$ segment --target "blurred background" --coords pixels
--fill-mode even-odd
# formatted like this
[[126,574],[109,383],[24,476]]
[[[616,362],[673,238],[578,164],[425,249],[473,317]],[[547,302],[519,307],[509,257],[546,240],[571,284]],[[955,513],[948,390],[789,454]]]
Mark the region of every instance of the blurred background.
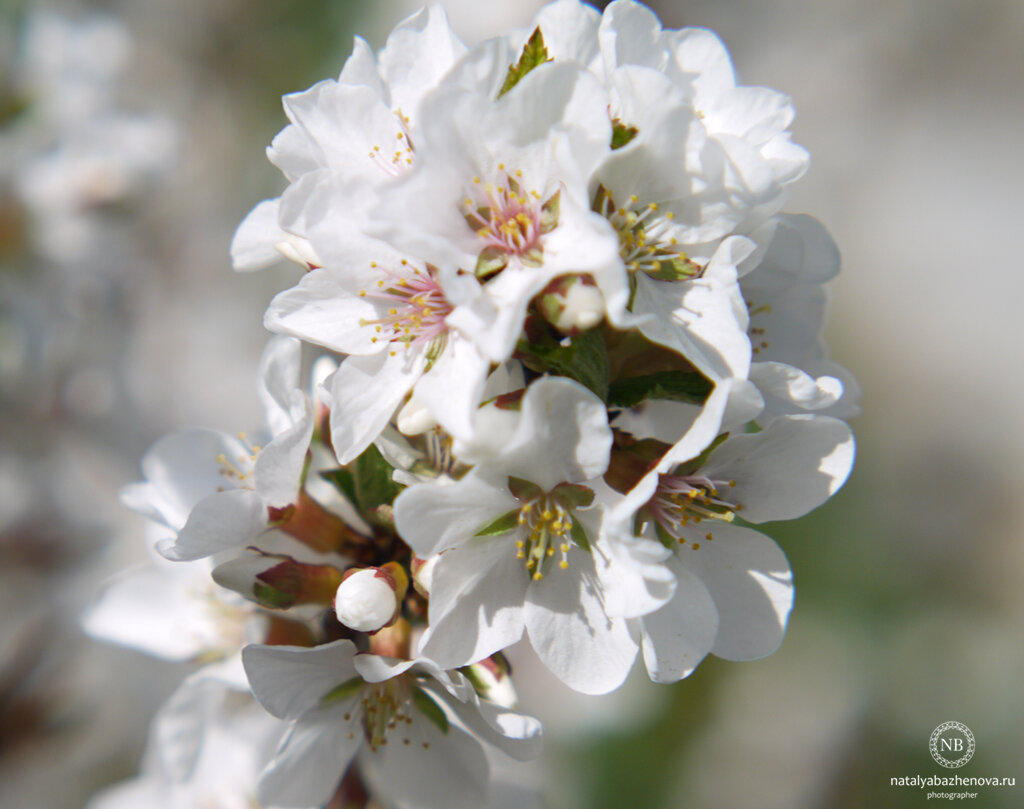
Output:
[[[727,42],[742,82],[791,93],[798,111],[794,139],[812,152],[811,172],[794,186],[787,211],[812,213],[831,230],[844,256],[828,332],[834,358],[854,371],[864,389],[857,467],[843,492],[805,520],[770,530],[791,558],[798,594],[787,638],[777,655],[751,664],[707,660],[690,679],[672,687],[656,687],[638,675],[611,698],[583,699],[540,677],[522,686],[525,706],[550,727],[542,783],[551,809],[921,807],[927,790],[890,786],[890,777],[943,774],[928,755],[928,735],[942,721],[964,721],[977,738],[977,753],[959,775],[1024,777],[1024,499],[1021,353],[1024,270],[1017,247],[1024,210],[1024,4],[1005,0],[669,0],[652,3],[666,27],[708,26]],[[379,48],[391,27],[419,6],[411,1],[171,2],[156,0],[50,3],[5,0],[0,6],[0,675],[0,808],[75,809],[98,787],[134,773],[150,715],[184,671],[82,638],[76,622],[103,579],[142,554],[141,524],[118,507],[116,489],[138,477],[138,459],[165,431],[193,424],[235,431],[261,421],[254,385],[264,306],[294,275],[286,266],[253,275],[233,275],[227,249],[235,226],[253,205],[284,187],[262,150],[284,123],[279,97],[339,72],[356,32]],[[447,0],[453,25],[468,43],[529,22],[539,1]],[[975,806],[1017,807],[1024,788],[981,788]]]

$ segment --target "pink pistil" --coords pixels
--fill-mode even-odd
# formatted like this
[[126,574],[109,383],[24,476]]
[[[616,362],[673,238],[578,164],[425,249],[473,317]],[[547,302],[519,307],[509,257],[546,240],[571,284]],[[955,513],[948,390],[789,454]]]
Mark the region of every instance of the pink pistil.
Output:
[[538,246],[542,232],[542,204],[536,196],[523,193],[516,181],[506,175],[506,184],[496,187],[489,183],[482,188],[483,200],[476,204],[467,198],[465,209],[466,220],[484,242],[484,249],[493,248],[510,255],[523,255]]
[[382,270],[391,279],[378,281],[378,289],[361,293],[361,295],[390,303],[387,314],[375,320],[362,320],[361,325],[373,325],[379,336],[372,338],[374,343],[379,340],[404,343],[409,346],[425,344],[446,333],[448,328],[445,319],[453,310],[429,266],[426,272],[412,267],[411,272],[402,273],[386,269]]
[[699,523],[706,519],[732,522],[739,505],[721,497],[720,490],[735,485],[733,481],[715,481],[701,475],[660,475],[657,490],[647,505],[648,512],[664,529],[674,536],[679,537],[682,528],[692,522]]

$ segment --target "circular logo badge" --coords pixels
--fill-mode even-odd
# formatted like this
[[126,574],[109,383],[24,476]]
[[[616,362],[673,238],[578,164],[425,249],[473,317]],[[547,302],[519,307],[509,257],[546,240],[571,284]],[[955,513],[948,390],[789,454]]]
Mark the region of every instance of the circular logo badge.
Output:
[[952,721],[940,724],[932,733],[929,742],[930,752],[935,761],[945,768],[958,768],[964,765],[973,757],[975,750],[975,737],[967,726],[959,722]]

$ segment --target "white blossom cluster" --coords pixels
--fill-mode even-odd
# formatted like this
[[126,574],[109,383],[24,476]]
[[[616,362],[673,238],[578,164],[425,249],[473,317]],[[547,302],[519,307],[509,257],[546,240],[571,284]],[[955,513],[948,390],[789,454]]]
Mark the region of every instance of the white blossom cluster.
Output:
[[[663,30],[653,12],[632,0],[615,0],[602,14],[576,0],[558,0],[543,8],[529,28],[469,49],[454,35],[440,7],[429,7],[400,24],[376,54],[360,39],[338,78],[284,98],[289,122],[267,151],[289,182],[280,198],[259,203],[238,229],[231,251],[237,269],[255,270],[284,255],[305,272],[270,304],[264,323],[274,333],[259,374],[268,423],[260,436],[193,430],[164,437],[143,459],[144,481],[124,491],[125,504],[152,520],[154,562],[111,585],[87,620],[92,632],[177,660],[203,661],[156,719],[146,775],[95,803],[107,809],[156,793],[167,806],[312,806],[465,807],[524,805],[500,763],[538,755],[541,723],[516,711],[505,649],[524,639],[559,680],[585,695],[618,689],[640,656],[655,683],[684,679],[707,654],[743,661],[769,655],[781,642],[794,594],[785,553],[756,525],[800,516],[822,504],[845,482],[852,464],[856,384],[827,358],[822,338],[826,283],[838,270],[838,251],[821,225],[809,217],[782,213],[787,187],[806,170],[807,153],[790,141],[791,103],[776,90],[738,85],[723,43],[707,29]],[[300,362],[302,342],[325,349],[307,393]],[[209,765],[222,743],[240,770]]]

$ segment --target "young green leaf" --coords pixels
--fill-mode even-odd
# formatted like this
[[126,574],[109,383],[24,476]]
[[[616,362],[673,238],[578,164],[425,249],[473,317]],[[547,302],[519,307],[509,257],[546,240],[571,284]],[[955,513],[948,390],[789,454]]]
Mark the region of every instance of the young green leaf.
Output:
[[585,551],[590,552],[591,548],[589,539],[583,526],[577,518],[572,521],[571,536],[575,544]]
[[518,61],[515,65],[511,65],[499,94],[499,98],[510,90],[530,72],[539,65],[551,60],[546,48],[541,30],[538,26],[534,31],[526,43]]
[[520,501],[525,502],[537,499],[544,494],[543,490],[537,485],[529,481],[511,476],[507,479],[510,492]]
[[569,339],[568,345],[564,345],[548,335],[538,341],[521,340],[517,345],[517,353],[530,369],[541,373],[549,371],[578,381],[604,400],[608,392],[609,368],[606,345],[599,329],[592,329]]
[[616,150],[626,145],[634,139],[639,131],[636,127],[624,124],[619,118],[612,119],[612,128],[611,149]]
[[646,400],[653,399],[680,401],[696,404],[702,404],[710,393],[713,385],[704,377],[697,372],[671,371],[664,371],[648,375],[619,379],[612,383],[608,392],[608,405],[620,407],[632,407]]

